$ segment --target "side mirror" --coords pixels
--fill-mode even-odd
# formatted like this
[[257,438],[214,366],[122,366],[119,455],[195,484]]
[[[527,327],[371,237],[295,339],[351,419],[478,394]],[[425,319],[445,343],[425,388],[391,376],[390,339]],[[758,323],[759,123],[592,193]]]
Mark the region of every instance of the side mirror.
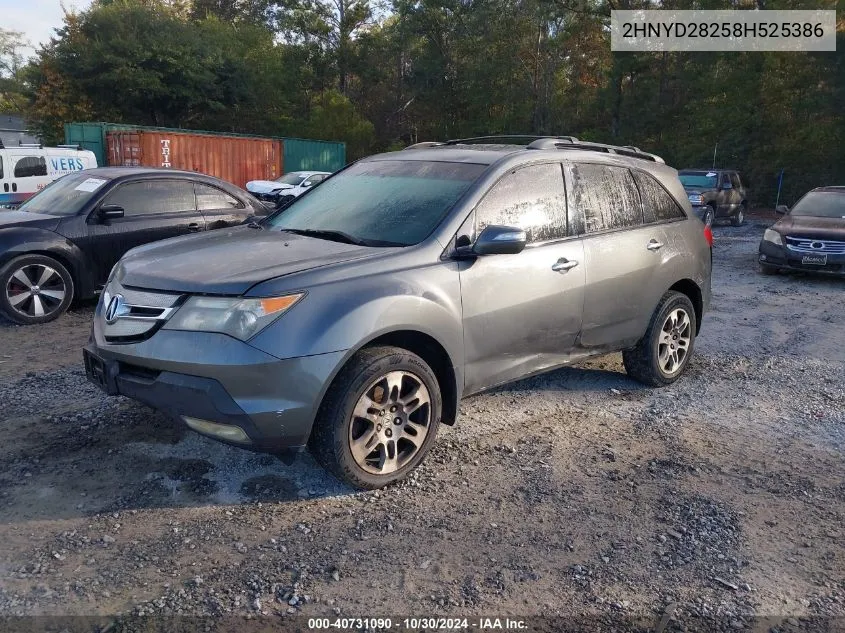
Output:
[[487,225],[476,239],[471,252],[476,255],[511,254],[518,254],[526,247],[527,237],[525,231],[519,228],[495,225]]
[[313,185],[312,181],[308,180],[304,181],[301,186],[304,188],[307,188]]
[[789,213],[789,208],[785,205],[778,205],[775,210],[777,214],[785,214]]
[[97,212],[99,218],[103,220],[120,218],[124,217],[125,212],[122,206],[111,204],[100,206]]

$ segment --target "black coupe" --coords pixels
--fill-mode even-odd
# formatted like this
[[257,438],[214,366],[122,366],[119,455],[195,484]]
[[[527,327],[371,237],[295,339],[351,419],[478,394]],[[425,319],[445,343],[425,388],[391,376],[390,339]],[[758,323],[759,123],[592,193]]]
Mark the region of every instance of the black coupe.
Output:
[[113,266],[130,248],[166,238],[241,224],[249,217],[266,214],[269,209],[249,193],[218,179],[200,174],[166,169],[124,167],[91,169],[71,174],[53,182],[14,211],[0,211],[0,314],[18,324],[34,324],[53,320],[63,313],[74,300],[92,297],[104,284]]

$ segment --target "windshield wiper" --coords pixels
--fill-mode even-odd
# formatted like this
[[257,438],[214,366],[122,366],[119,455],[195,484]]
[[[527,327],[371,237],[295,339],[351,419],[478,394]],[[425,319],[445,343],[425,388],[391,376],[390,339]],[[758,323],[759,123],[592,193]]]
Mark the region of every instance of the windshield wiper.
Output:
[[364,246],[368,245],[367,241],[352,236],[342,231],[314,229],[298,229],[284,228],[283,231],[300,235],[333,241],[351,244]]

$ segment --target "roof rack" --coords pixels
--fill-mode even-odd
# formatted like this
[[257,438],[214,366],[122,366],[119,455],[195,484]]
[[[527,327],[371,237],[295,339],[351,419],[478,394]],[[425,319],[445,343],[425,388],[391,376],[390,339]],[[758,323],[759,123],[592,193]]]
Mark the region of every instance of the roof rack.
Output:
[[81,144],[76,143],[78,144],[60,144],[56,146],[57,148],[81,150],[83,149],[81,145]]
[[[620,146],[584,141],[572,136],[501,135],[496,135],[449,140],[444,142],[419,142],[404,149],[419,149],[477,143],[492,143],[504,141],[508,144],[523,144],[527,140],[526,148],[532,150],[573,149],[610,153],[665,164],[664,160],[659,156],[644,151],[632,145]],[[518,138],[522,143],[514,143]]]
[[43,149],[43,143],[24,143],[20,141],[19,140],[18,146],[24,148],[32,148]]
[[634,146],[619,146],[585,141],[569,136],[561,137],[542,137],[528,145],[528,149],[542,150],[557,149],[574,149],[603,152],[641,159],[659,163],[666,163],[661,157],[644,151]]

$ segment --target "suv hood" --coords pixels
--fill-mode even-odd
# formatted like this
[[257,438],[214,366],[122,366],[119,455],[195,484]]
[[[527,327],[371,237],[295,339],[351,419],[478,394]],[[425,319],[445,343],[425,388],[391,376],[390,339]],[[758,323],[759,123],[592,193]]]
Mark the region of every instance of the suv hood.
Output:
[[380,255],[391,249],[353,245],[297,235],[276,230],[262,230],[246,227],[239,227],[229,230],[217,230],[202,234],[171,239],[133,249],[122,259],[116,272],[116,278],[122,285],[155,290],[204,294],[240,295],[256,284],[274,278],[328,265]]
[[39,214],[19,211],[4,210],[0,212],[0,230],[19,227],[34,228],[38,228],[52,231],[56,230],[62,218],[58,216],[54,216],[45,214]]
[[787,215],[776,223],[774,228],[783,234],[788,236],[840,241],[845,241],[845,219],[813,216],[797,216]]

